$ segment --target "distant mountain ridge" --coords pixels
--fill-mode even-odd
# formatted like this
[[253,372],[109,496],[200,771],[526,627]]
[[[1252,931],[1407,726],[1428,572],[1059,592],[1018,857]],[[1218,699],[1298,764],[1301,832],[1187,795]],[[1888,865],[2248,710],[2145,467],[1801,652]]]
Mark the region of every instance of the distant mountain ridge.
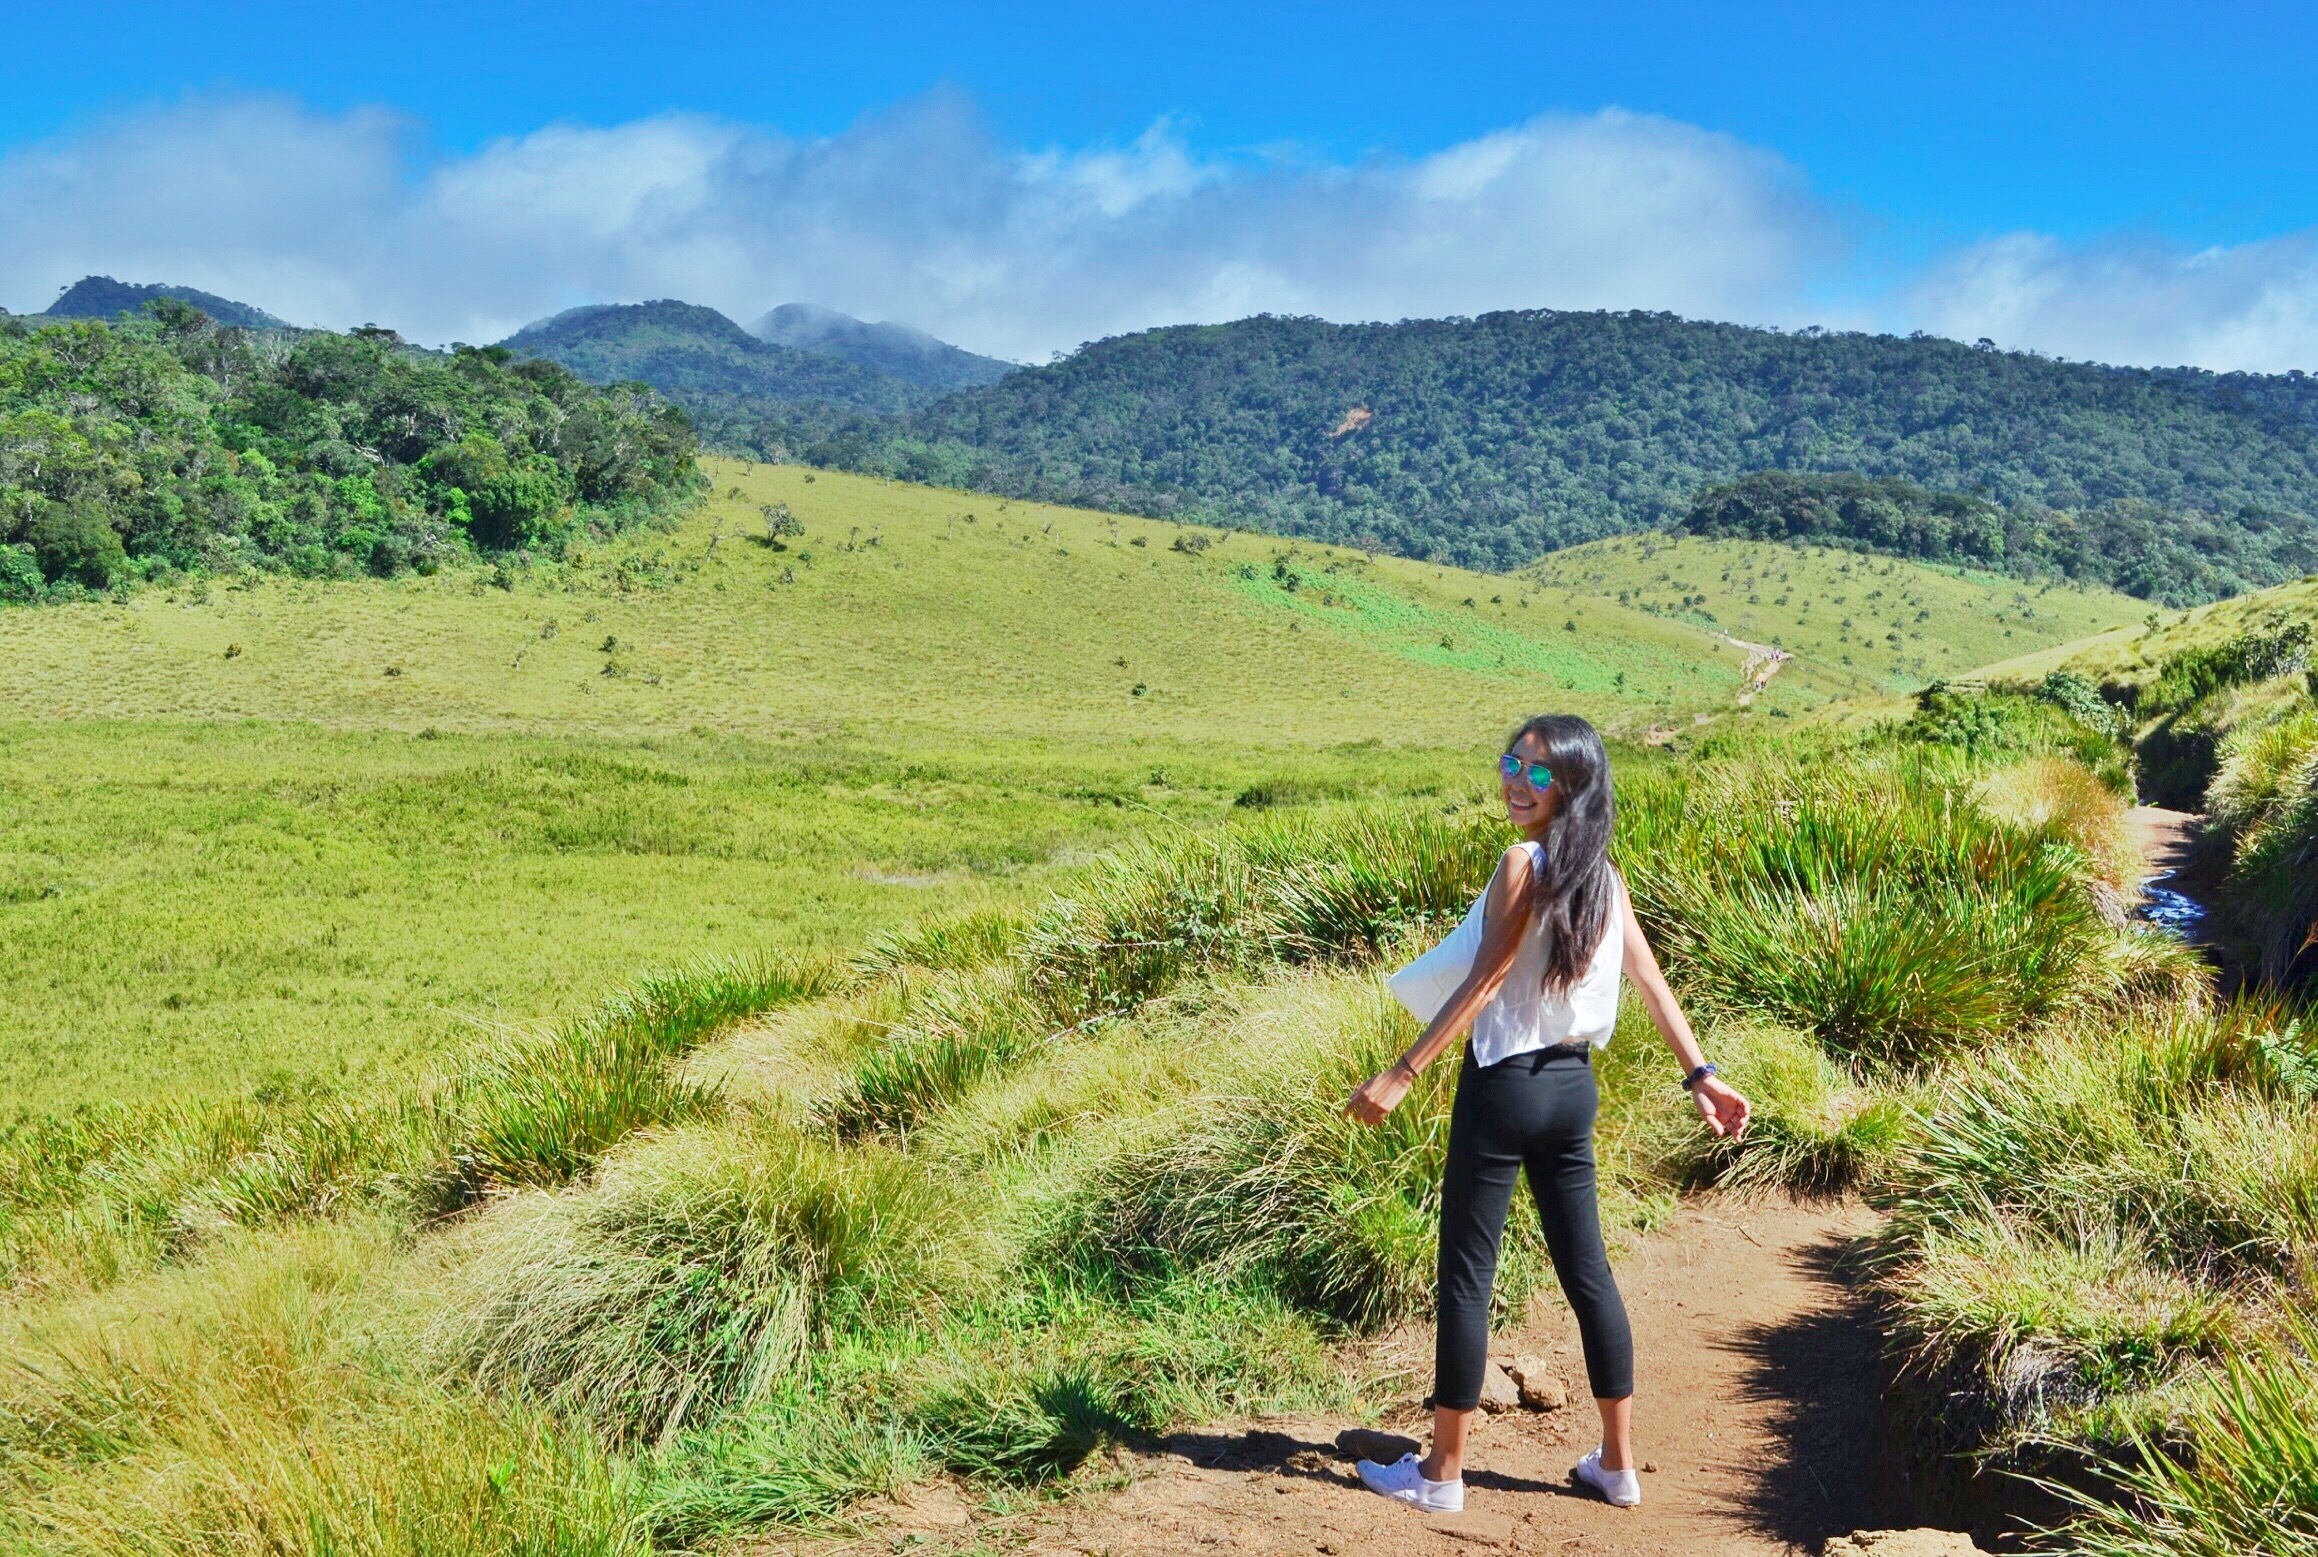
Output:
[[149,302],[170,297],[195,306],[219,324],[254,329],[291,329],[286,321],[262,309],[197,289],[178,285],[124,283],[107,276],[87,276],[67,289],[40,317],[111,319],[122,313],[140,313]]
[[522,328],[500,344],[514,352],[556,360],[591,382],[642,381],[706,419],[784,403],[818,403],[864,411],[899,412],[930,398],[924,390],[901,379],[839,358],[760,340],[714,309],[675,300],[657,300],[643,303],[580,306]]
[[832,309],[805,303],[788,303],[767,312],[750,327],[751,333],[768,342],[843,359],[941,393],[994,383],[1018,365],[969,352],[915,328],[891,322],[869,323]]
[[2165,514],[2196,514],[2230,554],[2220,574],[2176,579],[2162,557],[2116,574],[2162,599],[2261,586],[2304,571],[2318,520],[2318,383],[2308,377],[2123,369],[1978,348],[1939,338],[1764,330],[1653,314],[1537,310],[1375,325],[1270,316],[1121,335],[891,420],[791,420],[760,446],[812,462],[1016,496],[1235,524],[1502,570],[1564,545],[1676,523],[1703,488],[1760,470],[1855,473],[2077,515],[2138,502]]

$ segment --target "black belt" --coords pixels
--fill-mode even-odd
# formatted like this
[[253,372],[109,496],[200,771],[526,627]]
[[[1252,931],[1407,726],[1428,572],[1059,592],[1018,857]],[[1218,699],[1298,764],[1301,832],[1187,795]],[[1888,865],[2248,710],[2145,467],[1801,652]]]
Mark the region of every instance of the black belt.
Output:
[[[1574,1058],[1590,1063],[1593,1047],[1590,1042],[1580,1040],[1556,1044],[1540,1049],[1520,1051],[1496,1063],[1500,1066],[1522,1063],[1533,1072],[1552,1060]],[[1479,1064],[1469,1040],[1464,1052],[1468,1063]]]

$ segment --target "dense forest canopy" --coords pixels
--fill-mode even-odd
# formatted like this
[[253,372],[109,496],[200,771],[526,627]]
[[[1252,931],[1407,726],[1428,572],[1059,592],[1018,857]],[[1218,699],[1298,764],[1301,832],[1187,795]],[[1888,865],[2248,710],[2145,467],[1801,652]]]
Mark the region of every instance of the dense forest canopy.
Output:
[[138,319],[53,323],[0,316],[0,600],[64,599],[178,571],[271,568],[324,577],[429,568],[451,553],[555,547],[578,526],[617,527],[673,507],[698,487],[694,435],[684,415],[643,385],[594,388],[554,363],[517,360],[499,348],[419,352],[386,331],[257,334],[221,326],[182,301],[163,298]]
[[[2275,527],[2288,539],[2318,510],[2318,388],[2307,378],[2105,368],[1927,338],[1775,331],[1689,322],[1664,314],[1530,312],[1370,326],[1274,317],[1155,330],[1096,343],[1051,366],[1026,369],[894,420],[799,409],[727,433],[760,452],[1005,493],[1236,523],[1503,569],[1565,544],[1678,522],[1701,489],[1758,470],[1861,473],[2059,515],[2108,512],[2212,536]],[[2292,547],[2247,540],[2242,568],[2206,578],[2124,574],[2135,588],[2186,598],[2271,578]]]
[[1905,479],[1765,470],[1708,488],[1695,500],[1677,528],[1706,537],[1806,542],[1999,571],[2027,578],[2060,576],[2178,605],[2221,598],[2318,570],[2318,524],[2300,515],[2247,508],[2227,518],[2200,511],[2169,511],[2137,498],[2118,499],[2070,512],[2024,502],[2006,508],[1976,495],[1933,491]]

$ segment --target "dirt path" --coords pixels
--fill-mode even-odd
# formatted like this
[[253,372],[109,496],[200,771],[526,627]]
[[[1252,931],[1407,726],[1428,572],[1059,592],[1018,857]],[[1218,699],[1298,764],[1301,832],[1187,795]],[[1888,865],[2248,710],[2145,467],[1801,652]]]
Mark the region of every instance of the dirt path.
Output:
[[2195,838],[2204,821],[2202,816],[2144,804],[2131,808],[2127,815],[2152,876],[2184,871],[2195,859]]
[[1724,639],[1749,655],[1741,673],[1742,690],[1736,700],[1741,707],[1751,704],[1754,695],[1762,691],[1793,656],[1783,648],[1740,640],[1726,633]]
[[[801,1543],[796,1552],[990,1551],[1142,1557],[1213,1551],[1413,1557],[1486,1548],[1547,1553],[1742,1554],[1817,1553],[1830,1538],[1913,1523],[1884,1461],[1874,1340],[1832,1270],[1840,1249],[1873,1222],[1860,1207],[1708,1197],[1689,1203],[1618,1264],[1637,1342],[1637,1448],[1645,1463],[1643,1506],[1618,1511],[1572,1488],[1569,1467],[1599,1437],[1568,1317],[1555,1292],[1533,1305],[1529,1325],[1499,1338],[1495,1354],[1533,1353],[1552,1359],[1579,1398],[1556,1412],[1514,1411],[1480,1418],[1467,1471],[1468,1511],[1457,1517],[1424,1517],[1360,1490],[1335,1439],[1345,1423],[1283,1419],[1186,1433],[1116,1458],[1113,1486],[1000,1518],[971,1511],[953,1489],[924,1488],[907,1504],[871,1511],[859,1540]],[[1424,1329],[1386,1343],[1422,1386],[1431,1333]],[[1386,1423],[1421,1431],[1421,1402],[1412,1393]]]

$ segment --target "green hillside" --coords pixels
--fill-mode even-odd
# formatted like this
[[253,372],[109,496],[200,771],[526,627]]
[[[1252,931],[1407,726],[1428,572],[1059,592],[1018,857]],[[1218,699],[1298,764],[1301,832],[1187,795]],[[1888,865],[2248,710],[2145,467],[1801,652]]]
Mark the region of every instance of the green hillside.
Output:
[[[494,576],[454,570],[339,589],[257,575],[149,592],[98,609],[0,615],[0,649],[16,673],[0,689],[0,712],[26,718],[304,718],[342,727],[640,735],[708,727],[753,738],[894,737],[900,732],[1107,742],[1127,735],[1262,748],[1372,738],[1390,743],[1459,743],[1543,701],[1571,706],[1621,728],[1730,708],[1744,654],[1709,631],[1603,601],[1532,602],[1516,581],[1399,559],[780,466],[709,460],[711,498],[676,526],[567,548],[563,559],[515,559]],[[764,507],[782,504],[804,532],[766,546]],[[1839,694],[1843,683],[1802,678],[1797,702]],[[1251,725],[1248,699],[1261,690],[1265,715]]]
[[1859,694],[1903,692],[1974,668],[2026,645],[2054,646],[2141,618],[2148,604],[2106,589],[2028,582],[1992,573],[1911,562],[1816,546],[1654,534],[1597,542],[1551,554],[1519,575],[1559,601],[1574,594],[1603,597],[1670,619],[1792,651],[1808,671]]
[[646,389],[595,389],[551,362],[510,362],[507,353],[463,348],[447,355],[412,349],[389,331],[307,332],[290,341],[222,327],[178,299],[162,298],[149,314],[112,324],[80,319],[42,324],[0,317],[0,604],[82,600],[142,583],[261,569],[321,578],[430,571],[486,553],[550,549],[668,512],[695,492],[694,434],[681,415]]
[[713,309],[671,300],[628,305],[593,305],[574,308],[525,327],[500,344],[513,352],[557,362],[593,383],[646,382],[713,427],[763,414],[773,404],[800,401],[879,411],[897,411],[926,401],[933,390],[840,356],[760,339]]
[[1269,317],[1121,336],[927,407],[901,422],[795,419],[772,440],[815,461],[1001,492],[1151,513],[1197,515],[1489,568],[1512,568],[1556,547],[1672,523],[1702,487],[1754,470],[1853,471],[2077,513],[2137,501],[2258,532],[2280,524],[2303,534],[2318,509],[2318,419],[2301,381],[2104,368],[1926,338],[1764,331],[1649,314],[1536,312],[1367,326]]

